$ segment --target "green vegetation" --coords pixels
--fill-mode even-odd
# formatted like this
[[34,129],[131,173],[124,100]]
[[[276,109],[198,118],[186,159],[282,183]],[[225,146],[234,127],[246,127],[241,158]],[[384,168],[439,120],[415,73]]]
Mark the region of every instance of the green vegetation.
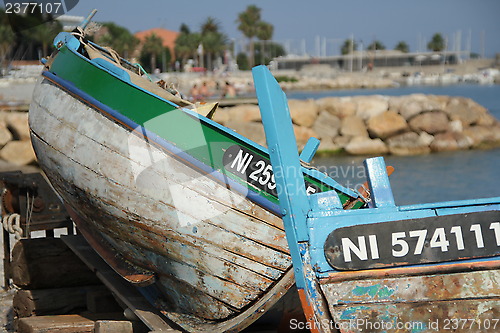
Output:
[[279,82],[298,82],[298,79],[294,77],[283,75],[281,76],[275,76],[275,79]]
[[150,72],[154,72],[157,67],[157,60],[162,54],[166,49],[163,45],[163,40],[154,33],[153,33],[145,38],[141,51],[141,65],[148,67]]
[[341,47],[341,53],[342,55],[346,55],[352,52],[357,50],[357,43],[352,41],[351,39],[346,39],[343,43]]
[[247,55],[244,53],[238,53],[236,60],[240,70],[250,70],[251,68],[249,64]]
[[369,44],[367,48],[369,51],[384,50],[386,49],[384,45],[380,42],[380,41],[376,40]]
[[432,38],[430,42],[427,44],[427,48],[432,51],[437,52],[443,51],[445,48],[445,41],[441,34],[439,33],[435,33]]
[[8,60],[14,59],[33,60],[37,60],[48,55],[53,49],[52,42],[54,38],[62,29],[62,25],[57,21],[53,21],[49,15],[32,15],[28,16],[13,14],[9,14],[8,18],[4,8],[0,8],[0,60],[2,68],[9,65]]
[[127,59],[131,57],[133,52],[138,45],[139,41],[129,30],[112,22],[103,23],[99,33],[94,36],[94,41],[99,44],[103,46],[107,46],[113,49],[122,56]]
[[394,50],[398,50],[404,53],[408,53],[409,51],[409,47],[407,43],[403,41],[399,41],[396,45],[394,49]]
[[207,68],[211,70],[213,69],[212,59],[218,55],[222,55],[223,51],[227,48],[227,39],[226,35],[220,32],[220,23],[216,19],[212,17],[208,17],[201,27],[201,41],[207,60]]
[[198,48],[201,41],[201,35],[198,33],[192,33],[189,28],[186,24],[182,24],[180,28],[180,33],[176,40],[175,50],[176,56],[182,60],[182,66],[184,66],[189,58],[196,58]]
[[[239,13],[236,23],[238,23],[238,28],[249,41],[249,66],[253,67],[255,63],[263,63],[265,51],[261,48],[260,52],[260,61],[256,61],[254,39],[256,37],[262,41],[267,41],[272,39],[274,28],[271,24],[266,22],[261,19],[261,9],[254,5],[249,5],[244,12]],[[260,43],[262,48],[266,43]]]
[[182,59],[182,65],[184,66],[189,58],[197,59],[197,57],[200,57],[200,65],[205,64],[210,71],[214,69],[213,59],[219,56],[222,56],[224,51],[228,48],[228,44],[226,35],[220,31],[220,24],[214,17],[208,17],[201,26],[201,32],[192,32],[186,24],[182,24],[180,28],[181,32],[176,41],[175,51],[177,56]]

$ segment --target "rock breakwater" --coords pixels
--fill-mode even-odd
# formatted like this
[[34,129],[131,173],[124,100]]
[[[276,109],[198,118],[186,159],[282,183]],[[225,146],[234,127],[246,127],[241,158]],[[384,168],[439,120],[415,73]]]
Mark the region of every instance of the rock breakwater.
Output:
[[27,165],[36,163],[36,157],[31,145],[28,121],[28,112],[24,111],[0,111],[0,159],[15,165]]
[[[485,108],[469,98],[416,94],[393,97],[379,95],[371,96],[339,97],[328,97],[316,100],[290,100],[289,105],[299,150],[312,135],[322,140],[319,151],[324,153],[345,152],[355,155],[377,155],[381,154],[412,155],[434,152],[493,147],[500,145],[500,122]],[[223,108],[217,111],[214,119],[262,145],[266,145],[264,132],[262,126],[258,106],[254,105],[240,105],[235,107]]]

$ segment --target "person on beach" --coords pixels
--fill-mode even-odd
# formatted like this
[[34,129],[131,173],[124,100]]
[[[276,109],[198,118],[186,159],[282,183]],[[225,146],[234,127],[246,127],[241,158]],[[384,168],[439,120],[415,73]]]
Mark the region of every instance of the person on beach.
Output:
[[235,88],[230,82],[226,81],[222,96],[222,98],[235,98],[236,96],[236,90]]
[[192,102],[196,102],[201,100],[200,92],[198,88],[197,84],[194,84],[191,89],[190,92],[190,94],[191,98],[190,98]]
[[202,101],[206,100],[209,96],[209,94],[208,87],[206,82],[203,82],[202,86],[201,86],[199,94],[200,96]]

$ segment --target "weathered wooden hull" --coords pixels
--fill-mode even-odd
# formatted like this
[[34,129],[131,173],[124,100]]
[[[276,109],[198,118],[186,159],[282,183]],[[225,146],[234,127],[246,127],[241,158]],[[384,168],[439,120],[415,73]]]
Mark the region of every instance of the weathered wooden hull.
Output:
[[403,269],[396,273],[389,270],[378,272],[364,272],[370,275],[358,280],[352,277],[346,280],[337,281],[326,279],[321,283],[321,288],[329,302],[328,306],[334,328],[344,333],[369,331],[374,332],[440,332],[444,331],[463,332],[497,332],[500,328],[500,272],[497,264],[481,267],[474,265],[459,267],[450,266],[448,272],[436,267],[432,270],[420,270],[416,268]]
[[293,276],[281,219],[206,175],[189,168],[175,157],[145,140],[140,134],[129,131],[43,77],[37,85],[30,112],[30,125],[33,145],[40,163],[51,182],[65,201],[88,226],[91,231],[103,236],[107,242],[133,264],[156,273],[158,278],[155,284],[165,297],[162,309],[170,318],[186,330],[210,332],[236,330],[249,324],[280,298],[293,283]]

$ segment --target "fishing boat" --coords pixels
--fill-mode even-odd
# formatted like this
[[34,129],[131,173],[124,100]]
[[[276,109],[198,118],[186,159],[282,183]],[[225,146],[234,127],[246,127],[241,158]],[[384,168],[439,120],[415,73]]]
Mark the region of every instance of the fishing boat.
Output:
[[384,160],[380,157],[367,159],[364,164],[368,177],[367,190],[370,194],[369,209],[345,210],[336,192],[328,191],[307,195],[302,185],[303,179],[290,116],[285,95],[267,68],[261,65],[253,69],[254,80],[272,164],[279,190],[279,201],[295,274],[296,283],[307,322],[290,321],[290,329],[307,329],[314,332],[498,332],[500,328],[500,197],[481,199],[401,206],[395,204]]
[[[163,82],[152,82],[142,68],[121,58],[112,50],[89,41],[83,32],[91,16],[72,32],[62,32],[54,40],[55,52],[44,62],[44,69],[34,91],[29,117],[32,142],[40,166],[64,202],[79,231],[108,264],[125,279],[136,286],[164,315],[180,329],[193,332],[231,332],[241,330],[257,319],[282,297],[295,282],[291,259],[285,234],[275,178],[267,149],[212,120],[217,105],[203,106],[192,104]],[[366,199],[358,192],[344,187],[309,165],[320,141],[311,139],[302,152],[300,168],[304,175],[304,189],[308,194],[335,191],[346,210],[366,207]]]

